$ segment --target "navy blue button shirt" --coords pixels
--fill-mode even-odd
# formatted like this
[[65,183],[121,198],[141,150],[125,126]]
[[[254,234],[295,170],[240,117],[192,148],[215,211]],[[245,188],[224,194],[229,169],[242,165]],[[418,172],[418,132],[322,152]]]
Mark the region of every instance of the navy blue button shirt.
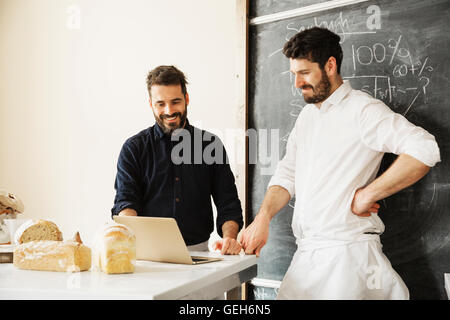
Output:
[[[116,215],[125,208],[132,208],[141,216],[166,217],[172,217],[176,219],[186,245],[194,245],[208,240],[214,228],[214,221],[211,200],[211,195],[217,209],[217,217],[216,221],[217,233],[222,237],[222,226],[224,222],[231,220],[236,222],[241,230],[243,224],[241,204],[238,196],[234,177],[228,163],[225,150],[219,138],[206,131],[193,127],[187,122],[185,128],[189,133],[191,150],[191,161],[185,161],[181,164],[177,161],[173,162],[171,156],[174,146],[182,159],[187,159],[179,143],[185,143],[184,138],[177,141],[172,141],[171,137],[164,134],[161,128],[156,124],[127,139],[121,150],[117,165],[117,174],[115,182],[116,194],[112,210],[112,215]],[[213,163],[198,156],[200,143],[202,152],[207,148],[208,154],[217,155],[210,149],[219,150],[208,145],[214,142],[221,145],[221,153],[217,152],[218,158],[222,155],[222,160]],[[198,137],[207,137],[199,140]]]

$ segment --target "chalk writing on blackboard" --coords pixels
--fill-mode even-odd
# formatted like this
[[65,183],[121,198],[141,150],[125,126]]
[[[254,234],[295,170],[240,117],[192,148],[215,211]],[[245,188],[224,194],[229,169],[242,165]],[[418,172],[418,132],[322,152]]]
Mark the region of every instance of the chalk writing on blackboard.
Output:
[[274,300],[276,297],[278,293],[278,289],[276,288],[255,287],[254,287],[253,291],[254,297],[255,295],[255,300]]
[[[316,27],[323,27],[328,29],[336,33],[341,36],[340,42],[343,43],[349,35],[373,34],[377,32],[373,30],[351,30],[350,21],[346,18],[344,18],[343,12],[339,12],[339,13],[336,19],[324,20],[320,20],[320,17],[315,17],[312,24],[306,25],[298,25],[294,22],[288,24],[286,28],[289,32],[286,35],[285,39],[288,40],[294,35],[299,32],[309,28]],[[367,19],[368,26],[372,24],[372,19],[373,15],[370,15]],[[378,25],[372,29],[377,29]],[[382,18],[378,18],[379,21]]]
[[[359,79],[366,78],[371,82],[362,85],[359,89],[369,94],[386,102],[395,110],[399,103],[393,103],[394,99],[402,101],[401,106],[407,105],[403,110],[397,110],[406,116],[413,106],[419,96],[422,95],[425,103],[427,100],[427,91],[426,89],[430,82],[430,77],[434,69],[430,64],[430,57],[418,58],[414,58],[410,50],[402,46],[402,40],[403,36],[401,33],[398,37],[389,39],[386,43],[377,42],[372,45],[363,45],[359,46],[351,45],[351,50],[354,74],[343,79]],[[390,67],[390,73],[363,75],[358,75],[358,68],[362,66],[367,66],[374,65],[374,67],[381,64],[385,67]],[[406,77],[409,79],[405,87],[399,81]],[[411,87],[411,79],[416,84]]]
[[[402,33],[387,39],[384,43],[379,41],[370,43],[370,34],[377,34],[374,30],[381,25],[381,17],[377,15],[376,26],[370,31],[354,31],[349,19],[344,16],[343,12],[339,12],[336,19],[320,20],[314,17],[314,23],[310,25],[295,25],[295,22],[291,22],[286,25],[286,40],[293,36],[293,31],[298,32],[313,26],[327,27],[341,36],[341,43],[352,41],[350,35],[355,34],[367,33],[368,44],[359,45],[351,43],[350,50],[353,74],[349,75],[343,75],[343,79],[352,82],[353,87],[371,95],[375,98],[382,100],[395,111],[406,116],[412,109],[420,96],[425,104],[427,100],[427,88],[430,84],[431,73],[436,69],[432,64],[432,59],[428,56],[416,57],[411,53],[415,48],[408,48],[404,43],[404,37]],[[301,90],[295,87],[295,79],[288,69],[280,73],[283,76],[289,76],[291,98],[289,105],[293,108],[289,114],[292,117],[297,118],[304,106]],[[269,54],[269,58],[273,57],[276,53],[281,52],[281,48]],[[286,141],[288,137],[284,136],[281,141]],[[368,12],[376,12],[374,8],[370,11],[368,7]],[[367,72],[373,69],[373,73]],[[354,84],[351,80],[357,80]],[[360,72],[363,67],[364,73]],[[375,18],[371,17],[373,23]]]

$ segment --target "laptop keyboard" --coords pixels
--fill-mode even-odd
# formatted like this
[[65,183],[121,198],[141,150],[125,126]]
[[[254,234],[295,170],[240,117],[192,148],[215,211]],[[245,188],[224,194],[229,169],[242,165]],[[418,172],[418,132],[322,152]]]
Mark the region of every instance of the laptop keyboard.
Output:
[[208,258],[202,257],[192,257],[191,255],[192,260],[195,262],[203,261],[208,260]]

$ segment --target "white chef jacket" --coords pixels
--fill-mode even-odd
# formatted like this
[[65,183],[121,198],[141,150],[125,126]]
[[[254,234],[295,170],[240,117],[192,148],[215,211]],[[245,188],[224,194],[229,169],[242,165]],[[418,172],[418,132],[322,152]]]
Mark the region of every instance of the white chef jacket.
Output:
[[[377,213],[367,217],[360,217],[352,213],[351,204],[356,190],[367,185],[375,179],[384,153],[407,154],[431,167],[440,161],[439,149],[433,136],[423,129],[412,124],[401,115],[394,112],[382,102],[361,91],[351,89],[350,82],[346,81],[322,103],[320,109],[313,104],[306,105],[301,112],[289,137],[285,156],[278,164],[275,173],[267,186],[278,185],[286,188],[291,196],[296,196],[292,225],[298,248],[280,288],[278,299],[362,299],[366,298],[397,299],[409,299],[408,290],[383,253],[378,235],[366,232],[381,234],[385,227]],[[368,282],[383,283],[382,289],[372,289]],[[384,279],[380,282],[374,281],[374,277],[380,275]],[[354,286],[349,289],[349,283],[353,282]]]

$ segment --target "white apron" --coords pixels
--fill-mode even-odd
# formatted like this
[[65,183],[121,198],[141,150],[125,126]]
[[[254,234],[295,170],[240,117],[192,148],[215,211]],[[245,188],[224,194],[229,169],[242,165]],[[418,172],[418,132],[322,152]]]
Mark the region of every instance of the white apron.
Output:
[[400,300],[409,299],[408,289],[400,277],[395,271],[386,257],[381,251],[382,246],[377,235],[365,235],[359,240],[354,242],[324,241],[300,241],[290,266],[281,284],[278,294],[277,299],[291,299],[306,300],[310,299],[325,300],[360,300],[364,299],[377,300],[385,300],[389,299]]

